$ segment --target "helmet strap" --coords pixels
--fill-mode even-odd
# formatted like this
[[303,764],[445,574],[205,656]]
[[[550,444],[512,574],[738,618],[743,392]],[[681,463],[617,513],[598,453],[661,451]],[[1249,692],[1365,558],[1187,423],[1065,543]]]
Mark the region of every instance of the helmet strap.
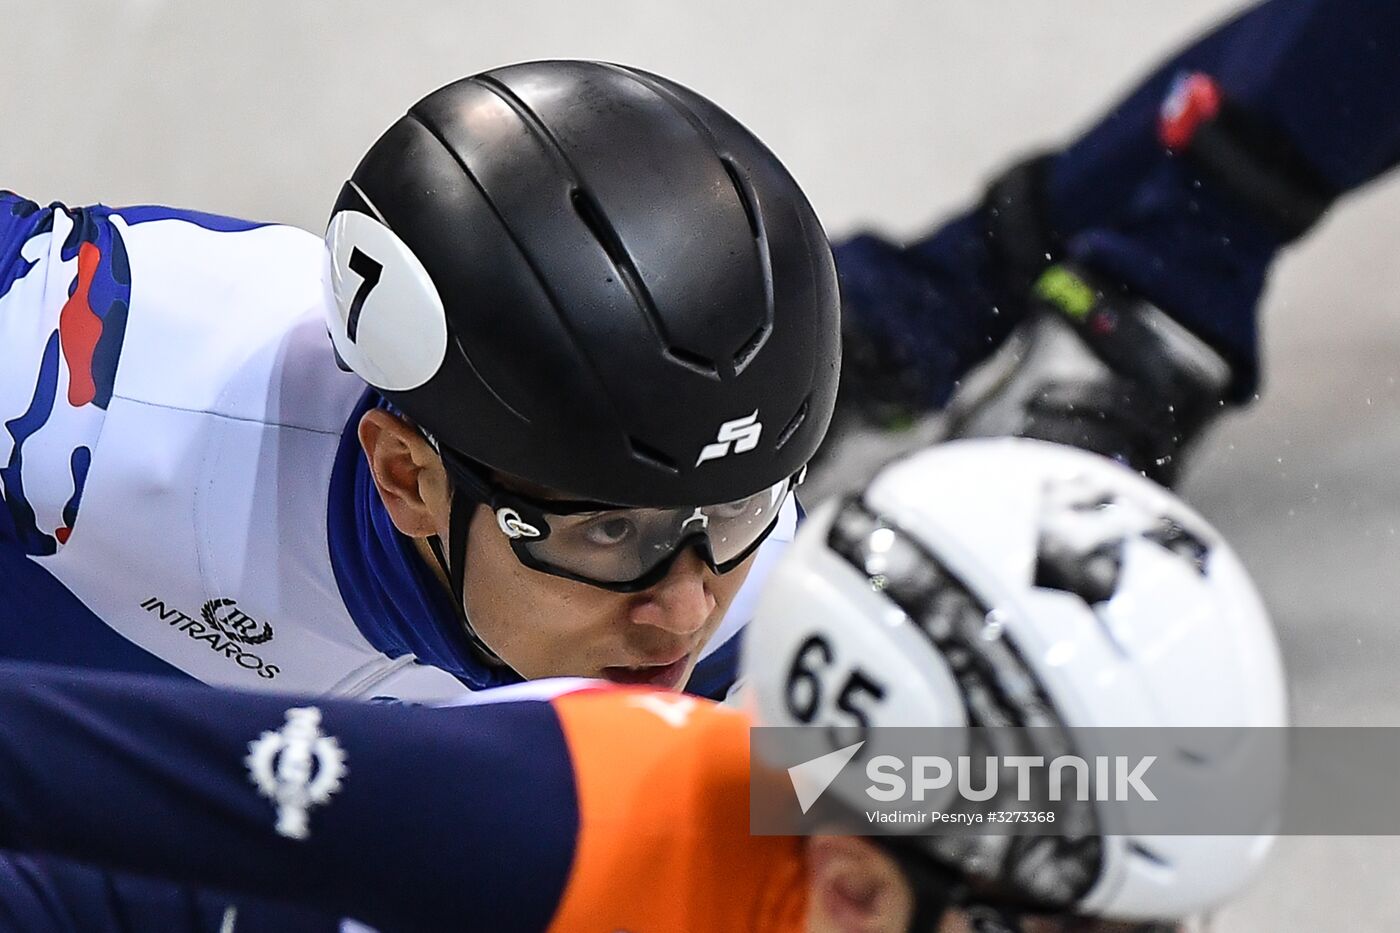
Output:
[[429,547],[448,580],[450,597],[459,622],[471,645],[482,661],[495,667],[510,667],[485,642],[476,631],[467,615],[465,607],[465,554],[470,526],[477,502],[459,493],[454,483],[450,494],[447,548],[437,534],[427,538]]

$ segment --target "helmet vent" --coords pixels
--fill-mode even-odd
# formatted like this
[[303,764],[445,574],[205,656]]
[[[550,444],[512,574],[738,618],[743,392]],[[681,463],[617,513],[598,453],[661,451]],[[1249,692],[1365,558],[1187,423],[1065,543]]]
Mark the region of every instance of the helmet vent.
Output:
[[756,239],[763,238],[756,207],[746,186],[741,179],[737,166],[728,157],[722,157],[721,161],[745,213],[752,236]]
[[579,187],[573,187],[570,196],[574,209],[590,232],[603,248],[613,264],[635,277],[636,271],[632,263],[615,231],[607,221],[593,197],[585,190]]
[[[645,285],[631,257],[626,250],[616,232],[591,194],[581,187],[573,187],[569,197],[578,216],[607,255],[619,278],[664,346],[669,346],[670,342],[663,322]],[[713,370],[715,366],[707,360],[703,360],[703,368]],[[694,354],[690,354],[692,361],[697,358]]]
[[765,342],[773,326],[775,303],[775,290],[769,244],[755,197],[738,166],[727,156],[721,156],[720,160],[745,214],[751,234],[755,242],[761,271],[764,297],[764,322],[759,328],[740,348],[733,360],[736,375],[741,372],[754,358]]
[[680,470],[674,460],[664,454],[633,437],[627,437],[634,458],[655,468],[674,474],[679,474]]
[[746,340],[735,355],[733,362],[735,374],[741,373],[753,360],[772,332],[771,321],[763,324]]
[[665,352],[666,356],[674,362],[709,378],[719,379],[718,367],[713,361],[699,354],[677,347],[668,347]]
[[608,222],[596,202],[586,190],[575,187],[571,193],[571,200],[577,214],[607,254],[619,277],[663,344],[667,344],[664,353],[670,360],[707,378],[718,379],[720,374],[716,363],[707,357],[686,349],[670,345],[664,325],[651,297],[643,283],[632,259],[626,251],[612,226]]
[[797,430],[804,421],[809,409],[810,393],[788,423],[784,426],[777,439],[774,450],[780,450]]

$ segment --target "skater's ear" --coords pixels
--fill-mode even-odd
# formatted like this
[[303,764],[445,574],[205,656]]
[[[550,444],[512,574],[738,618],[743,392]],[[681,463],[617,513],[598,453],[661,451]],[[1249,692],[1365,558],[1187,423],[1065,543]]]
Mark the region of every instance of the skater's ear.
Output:
[[894,859],[869,840],[860,837],[814,836],[806,839],[806,861],[809,877],[809,906],[808,929],[814,933],[894,933],[908,930],[913,914],[913,892]]
[[422,539],[438,533],[445,536],[450,496],[447,476],[439,455],[411,423],[394,413],[374,407],[363,415],[358,426],[358,437],[379,494],[392,520],[399,531],[409,537]]

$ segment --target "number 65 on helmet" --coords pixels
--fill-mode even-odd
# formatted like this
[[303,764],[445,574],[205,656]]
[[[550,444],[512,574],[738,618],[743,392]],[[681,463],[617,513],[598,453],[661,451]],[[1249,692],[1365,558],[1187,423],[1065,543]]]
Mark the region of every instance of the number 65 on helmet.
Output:
[[[1263,864],[1277,820],[1283,769],[1242,769],[1234,745],[1271,735],[1269,756],[1278,748],[1276,732],[1185,727],[1279,727],[1287,724],[1284,676],[1275,637],[1260,598],[1236,555],[1207,522],[1173,495],[1105,457],[1025,438],[943,444],[887,466],[857,497],[826,504],[811,515],[765,590],[746,640],[743,670],[759,725],[834,727],[809,732],[828,752],[864,737],[863,759],[881,753],[881,726],[1053,726],[1076,739],[1095,727],[1183,727],[1160,735],[1209,735],[1206,747],[1164,749],[1158,773],[1184,774],[1199,804],[1263,799],[1257,826],[1235,835],[1200,836],[1090,831],[1088,843],[1062,847],[1006,845],[1006,837],[962,837],[960,850],[944,837],[921,836],[916,844],[936,861],[1014,899],[1050,910],[1124,919],[1177,919],[1208,908],[1235,895]],[[827,790],[857,815],[871,806],[861,772]],[[1089,800],[1088,826],[1102,826]],[[1023,729],[1025,735],[1049,735],[1051,730]]]

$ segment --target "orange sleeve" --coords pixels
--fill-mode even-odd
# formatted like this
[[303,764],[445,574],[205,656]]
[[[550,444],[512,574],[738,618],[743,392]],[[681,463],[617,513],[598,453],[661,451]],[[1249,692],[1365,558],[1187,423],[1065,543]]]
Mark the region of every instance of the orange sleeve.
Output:
[[554,699],[573,762],[579,803],[579,836],[567,886],[550,930],[554,933],[670,933],[759,930],[786,933],[802,929],[805,918],[805,880],[797,839],[749,835],[749,720],[742,714],[693,697],[661,692],[625,689],[580,692]]

